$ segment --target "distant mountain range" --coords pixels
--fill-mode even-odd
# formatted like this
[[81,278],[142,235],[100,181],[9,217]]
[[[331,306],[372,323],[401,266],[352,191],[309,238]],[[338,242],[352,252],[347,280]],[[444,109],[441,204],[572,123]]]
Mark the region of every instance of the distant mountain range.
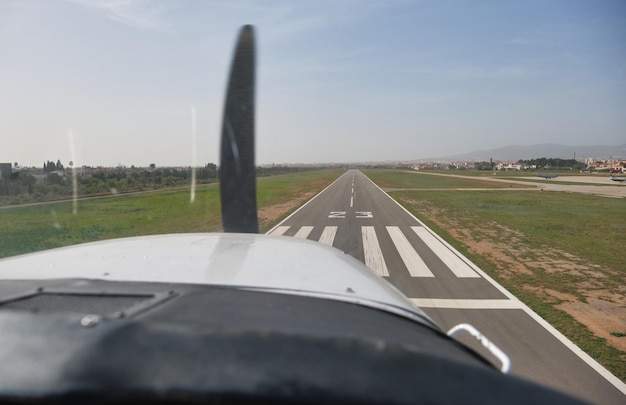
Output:
[[556,158],[569,159],[573,158],[580,159],[588,158],[603,159],[613,158],[616,159],[626,159],[626,144],[613,146],[603,145],[590,145],[572,146],[557,144],[537,144],[535,145],[519,145],[505,146],[498,148],[487,150],[483,150],[462,154],[446,156],[436,159],[424,159],[427,160],[441,160],[452,161],[456,160],[469,161],[487,161],[491,158],[498,160],[516,161],[522,159],[524,160],[536,158]]

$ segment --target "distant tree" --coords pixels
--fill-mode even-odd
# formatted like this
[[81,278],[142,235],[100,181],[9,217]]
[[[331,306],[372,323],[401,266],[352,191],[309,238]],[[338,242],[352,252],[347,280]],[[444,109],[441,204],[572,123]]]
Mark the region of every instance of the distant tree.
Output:
[[210,178],[216,178],[217,176],[217,165],[213,163],[209,163],[206,165],[207,173],[207,177]]
[[72,168],[74,164],[73,161],[69,161],[68,165],[69,165],[70,168]]
[[156,167],[157,166],[153,163],[152,163],[149,165],[150,169],[155,169]]
[[483,162],[476,162],[474,165],[475,169],[478,170],[492,170],[492,166],[491,162],[481,161]]
[[18,164],[18,162],[14,162],[14,166],[16,169],[19,165]]
[[46,176],[45,181],[46,183],[51,184],[62,184],[63,180],[63,178],[57,174],[55,173],[50,173]]
[[107,180],[108,176],[102,171],[99,171],[92,174],[93,177],[98,179],[101,180]]
[[56,166],[56,170],[63,170],[64,168],[60,160],[61,159],[57,160]]

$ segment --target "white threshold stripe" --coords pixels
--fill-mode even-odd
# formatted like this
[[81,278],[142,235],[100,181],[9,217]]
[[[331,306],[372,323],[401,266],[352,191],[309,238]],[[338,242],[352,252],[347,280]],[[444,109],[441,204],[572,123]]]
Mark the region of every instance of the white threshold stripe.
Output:
[[386,228],[401,258],[412,277],[434,277],[433,273],[432,273],[422,259],[412,246],[406,237],[397,226],[387,226]]
[[480,276],[468,265],[437,239],[426,229],[424,227],[412,226],[411,228],[418,236],[438,257],[458,278],[480,278]]
[[366,266],[381,276],[390,276],[378,241],[375,230],[373,226],[362,226],[362,234],[364,254],[365,262]]
[[411,298],[410,301],[419,308],[440,308],[463,309],[523,309],[523,305],[518,300],[502,299],[441,299],[419,298]]
[[307,239],[308,235],[310,234],[314,227],[312,226],[302,226],[297,232],[294,236],[295,238],[302,239]]
[[334,238],[335,238],[338,227],[336,226],[326,226],[323,231],[321,236],[319,240],[320,243],[330,246],[333,246]]
[[274,236],[281,236],[291,227],[289,226],[278,226],[272,230],[270,234]]

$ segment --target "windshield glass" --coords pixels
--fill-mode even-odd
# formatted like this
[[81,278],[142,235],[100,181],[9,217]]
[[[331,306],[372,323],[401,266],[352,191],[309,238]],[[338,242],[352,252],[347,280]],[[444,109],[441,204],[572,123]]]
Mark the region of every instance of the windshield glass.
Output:
[[[422,158],[457,154],[494,146],[519,143],[587,144],[590,134],[603,134],[602,144],[622,142],[624,123],[623,52],[618,51],[625,32],[615,13],[624,7],[591,5],[484,3],[341,1],[294,4],[290,2],[222,2],[14,1],[0,3],[0,50],[3,56],[0,130],[3,141],[1,153],[2,256],[99,239],[154,233],[220,230],[217,182],[221,118],[227,73],[236,30],[244,22],[254,22],[258,27],[257,121],[257,163],[259,176],[290,173],[350,162],[401,162],[407,167]],[[266,232],[277,220],[326,185],[339,173],[329,173],[324,178],[305,177],[294,185],[272,185],[267,193],[260,184],[261,230]],[[17,205],[25,206],[18,210],[5,208]]]
[[[85,249],[47,250],[96,241],[119,248],[104,252],[126,263],[131,255],[137,268],[116,267],[117,273],[92,266],[93,279],[148,281],[177,279],[171,268],[185,262],[191,269],[185,281],[210,284],[213,269],[242,266],[251,240],[259,241],[251,268],[266,266],[256,286],[275,287],[294,274],[275,264],[287,256],[310,271],[288,287],[299,292],[312,285],[353,304],[366,294],[351,282],[355,267],[370,285],[376,285],[412,310],[417,306],[445,330],[469,319],[512,356],[513,373],[595,402],[620,403],[626,379],[626,274],[624,268],[626,209],[626,72],[626,1],[437,1],[321,0],[317,1],[1,0],[0,13],[0,281],[17,280],[25,270],[34,279],[56,279],[65,263],[49,263],[49,256],[73,261]],[[251,174],[260,234],[257,238],[220,237],[225,228],[221,214],[244,199],[221,200],[222,172],[234,186],[242,184],[239,175]],[[237,34],[246,23],[254,26],[254,84],[241,86],[250,99],[228,114],[227,89]],[[329,264],[320,277],[317,258],[294,248],[285,253],[280,237],[289,237],[290,246],[315,243],[337,262],[354,264],[343,278]],[[243,157],[239,115],[250,117],[255,161]],[[217,234],[132,239],[125,252],[117,238],[209,232]],[[173,239],[186,241],[181,256],[171,255],[167,248]],[[75,260],[69,277],[82,277],[82,262]],[[153,255],[146,266],[134,242]],[[231,156],[229,171],[220,158]],[[11,267],[18,259],[32,266]],[[210,249],[198,249],[203,237]],[[226,253],[215,260],[208,252]],[[36,251],[44,254],[15,258]],[[230,213],[237,223],[239,210]]]
[[[620,44],[625,32],[617,17],[624,9],[612,2],[598,7],[583,3],[524,4],[481,2],[315,2],[297,5],[290,2],[215,2],[23,1],[11,0],[0,3],[0,51],[3,56],[0,79],[2,90],[0,130],[2,134],[0,197],[3,234],[0,257],[91,240],[154,233],[213,231],[221,229],[216,182],[223,97],[235,30],[245,22],[255,23],[259,32],[257,111],[257,162],[259,175],[283,174],[352,162],[401,162],[412,167],[417,159],[448,155],[513,143],[587,143],[590,134],[603,133],[602,143],[615,144],[623,140],[624,116],[623,54]],[[297,204],[330,182],[337,172],[322,179],[305,178],[298,185],[271,184],[272,192],[259,192],[262,231],[266,231]]]

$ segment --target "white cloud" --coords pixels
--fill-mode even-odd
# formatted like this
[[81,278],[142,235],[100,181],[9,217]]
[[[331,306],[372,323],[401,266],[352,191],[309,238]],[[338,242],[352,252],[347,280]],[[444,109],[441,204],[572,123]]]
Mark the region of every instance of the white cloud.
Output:
[[153,0],[68,0],[71,2],[83,6],[101,10],[110,18],[120,23],[139,30],[147,30],[168,28],[168,25],[164,18],[164,14],[174,8],[171,2],[166,5],[161,2]]

